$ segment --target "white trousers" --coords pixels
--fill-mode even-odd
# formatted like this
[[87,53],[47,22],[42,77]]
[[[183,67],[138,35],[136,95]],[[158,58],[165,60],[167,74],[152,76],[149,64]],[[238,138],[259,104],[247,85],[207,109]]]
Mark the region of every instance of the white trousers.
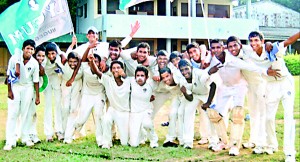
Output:
[[115,123],[118,129],[120,136],[120,140],[122,145],[126,145],[128,144],[129,136],[129,112],[122,112],[117,110],[110,106],[104,116],[103,121],[103,145],[113,146],[112,145],[112,128],[113,122]]
[[[167,133],[165,142],[172,141],[174,141],[178,136],[179,143],[183,143],[183,122],[184,106],[181,106],[182,102],[185,102],[182,100],[185,100],[184,96],[182,96],[176,95],[178,96],[174,96],[171,101],[171,105],[169,115],[169,120],[168,133]],[[176,125],[177,127],[177,134],[176,131]]]
[[66,81],[63,81],[62,84],[62,122],[63,132],[65,132],[66,128],[67,127],[71,127],[73,126],[78,113],[79,106],[81,97],[81,93],[80,93],[82,86],[82,80],[75,80],[70,88],[66,86]]
[[75,121],[75,123],[72,127],[72,124],[68,125],[67,126],[65,134],[65,138],[67,139],[71,139],[74,133],[75,129],[79,131],[80,131],[88,119],[89,115],[93,112],[92,111],[94,107],[94,115],[93,119],[95,123],[96,131],[95,130],[96,140],[98,145],[102,144],[102,137],[103,133],[102,128],[102,120],[104,112],[105,106],[105,102],[106,98],[105,98],[104,94],[93,95],[83,94],[82,93],[81,103],[80,105],[79,112]]
[[23,142],[30,140],[29,133],[30,126],[29,123],[30,118],[28,116],[28,110],[29,112],[30,105],[33,100],[34,91],[34,87],[32,86],[26,86],[12,85],[12,91],[14,96],[14,100],[8,99],[8,113],[6,127],[6,144],[11,145],[16,145],[16,136],[15,136],[17,120],[20,115],[21,117],[21,137]]
[[[194,133],[194,125],[196,108],[204,103],[205,100],[205,103],[207,99],[207,95],[203,95],[199,96],[198,95],[194,95],[194,98],[192,102],[185,100],[187,99],[183,100],[182,106],[185,108],[179,108],[184,110],[183,119],[183,140],[184,144],[192,148],[193,147]],[[204,127],[210,132],[210,125],[209,120],[207,114],[203,110],[199,113],[202,113],[204,117],[203,116],[204,120],[199,122],[203,122]]]
[[28,113],[30,130],[29,129],[29,134],[37,135],[37,127],[36,129],[37,123],[37,114],[36,110],[37,106],[35,104],[35,99],[36,99],[35,95],[33,95],[33,99],[30,105],[30,107]]
[[154,110],[153,108],[153,119],[160,109],[166,102],[171,96],[172,95],[168,92],[160,93],[161,92],[157,92],[153,95],[155,95],[155,100],[151,103],[153,103]]
[[257,146],[265,147],[266,143],[266,130],[265,126],[266,118],[266,105],[265,90],[266,85],[265,83],[261,83],[259,84],[249,84],[248,87],[248,106],[250,117],[250,137],[249,142],[253,143]]
[[52,93],[54,96],[55,101],[54,116],[54,126],[55,132],[63,132],[62,124],[61,107],[62,107],[61,102],[61,96],[62,98],[61,91],[61,79],[59,76],[55,75],[50,75],[52,76],[48,76],[49,80],[49,83],[47,87],[44,91],[45,99],[44,119],[44,132],[46,136],[53,136],[54,133],[52,125],[53,123],[52,116],[53,118],[52,111]]
[[284,110],[284,153],[287,155],[295,155],[296,151],[295,150],[295,121],[293,116],[295,92],[294,87],[294,78],[291,76],[289,76],[284,79],[279,81],[269,82],[267,84],[266,94],[267,94],[267,117],[266,121],[267,141],[267,146],[275,148],[278,148],[278,142],[276,137],[275,122],[275,118],[279,103],[281,100]]
[[149,109],[141,112],[130,112],[129,125],[129,144],[134,147],[137,147],[139,144],[141,140],[141,138],[142,130],[146,130],[150,141],[150,143],[157,143],[158,139],[158,137],[156,133],[155,134],[154,126],[152,118],[153,109]]

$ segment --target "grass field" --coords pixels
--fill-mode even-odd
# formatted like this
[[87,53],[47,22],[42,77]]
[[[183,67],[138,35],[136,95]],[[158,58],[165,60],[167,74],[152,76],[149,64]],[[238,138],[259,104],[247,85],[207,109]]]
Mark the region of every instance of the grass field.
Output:
[[[222,151],[215,154],[207,149],[207,145],[197,145],[197,141],[194,141],[194,148],[190,150],[185,149],[181,147],[175,148],[165,148],[161,147],[167,131],[167,127],[160,126],[160,123],[167,120],[168,108],[166,107],[162,108],[155,120],[155,125],[156,131],[159,137],[159,141],[160,147],[154,149],[150,148],[148,143],[137,148],[133,148],[128,146],[121,146],[119,142],[115,142],[113,147],[109,150],[98,148],[95,141],[94,128],[92,117],[90,117],[86,126],[87,133],[88,135],[75,141],[71,144],[67,145],[57,141],[53,143],[48,143],[44,142],[45,137],[43,134],[43,96],[42,99],[42,104],[38,106],[38,132],[40,137],[43,141],[41,144],[38,144],[31,148],[24,146],[20,143],[12,151],[8,152],[2,150],[5,143],[5,128],[7,113],[7,89],[6,85],[0,84],[0,161],[81,161],[105,161],[109,160],[120,161],[199,161],[271,161],[284,161],[283,144],[283,109],[280,104],[276,117],[276,126],[277,136],[279,143],[279,151],[272,155],[255,155],[251,154],[251,150],[241,149],[241,154],[235,158],[228,155],[228,151]],[[295,76],[295,82],[296,96],[295,100],[294,117],[296,120],[296,139],[295,143],[297,152],[296,159],[300,162],[300,111],[299,76]],[[249,137],[249,122],[247,120],[244,133],[243,141],[247,141]],[[196,121],[195,138],[199,138],[199,119]]]

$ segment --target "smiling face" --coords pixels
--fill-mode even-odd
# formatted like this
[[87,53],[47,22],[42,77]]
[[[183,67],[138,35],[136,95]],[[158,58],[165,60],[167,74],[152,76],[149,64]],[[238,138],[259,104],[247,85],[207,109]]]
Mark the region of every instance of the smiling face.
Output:
[[167,56],[161,55],[160,54],[157,58],[157,63],[160,69],[161,69],[167,66],[168,62],[168,60]]
[[22,49],[23,53],[23,58],[26,60],[30,59],[30,57],[34,54],[35,50],[35,48],[29,45],[26,46]]
[[116,78],[120,77],[122,76],[118,73],[122,70],[123,72],[123,70],[120,64],[116,63],[115,62],[112,66],[111,71],[115,79]]
[[149,56],[149,52],[148,48],[139,48],[137,52],[137,61],[141,63],[142,62],[146,61],[147,57]]
[[249,38],[250,44],[250,45],[255,52],[258,52],[262,47],[264,43],[264,40],[261,40],[259,36],[257,36]]
[[44,60],[45,58],[45,52],[43,51],[38,51],[37,55],[36,53],[36,58],[40,65]]
[[211,46],[211,51],[213,55],[219,56],[223,51],[224,50],[222,45],[219,43],[212,43]]
[[192,77],[192,68],[191,67],[186,65],[187,66],[181,66],[180,69],[181,74],[187,79],[191,79]]
[[56,55],[57,55],[56,51],[48,51],[47,56],[50,61],[54,61],[56,59]]
[[178,68],[178,64],[181,59],[180,57],[176,57],[171,60],[171,61],[173,65],[177,68]]
[[200,49],[195,47],[193,47],[189,49],[188,52],[188,53],[190,57],[191,58],[196,61],[199,61],[201,58]]
[[173,75],[167,72],[165,72],[161,74],[162,81],[167,85],[169,85],[169,86],[174,84],[175,83],[173,77]]
[[147,77],[148,76],[146,76],[144,71],[137,71],[136,75],[135,76],[136,82],[141,86],[142,86],[146,83]]
[[121,50],[117,47],[114,47],[110,46],[109,49],[109,57],[110,57],[112,61],[117,60],[118,60],[118,59],[120,55]]
[[233,55],[236,56],[240,53],[241,45],[236,41],[232,41],[228,43],[228,47],[227,47],[229,52]]
[[68,65],[69,65],[71,69],[75,69],[76,68],[78,64],[78,60],[75,58],[69,58],[68,61]]
[[98,34],[91,30],[90,29],[86,36],[90,43],[92,43],[98,40]]

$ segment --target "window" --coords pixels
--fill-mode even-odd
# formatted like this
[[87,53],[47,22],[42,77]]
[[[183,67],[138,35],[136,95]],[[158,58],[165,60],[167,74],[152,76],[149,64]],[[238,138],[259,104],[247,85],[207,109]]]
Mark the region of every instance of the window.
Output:
[[154,15],[154,2],[152,1],[147,1],[149,2],[144,2],[131,7],[129,7],[129,14],[134,14],[134,15],[138,14],[145,15]]
[[88,3],[84,4],[84,18],[87,18],[87,4]]
[[188,4],[186,3],[181,3],[181,16],[188,16]]
[[208,7],[208,17],[221,18],[229,18],[229,17],[230,13],[229,15],[230,6],[228,5],[215,5],[209,4]]
[[196,17],[203,17],[203,13],[202,9],[201,4],[196,4]]
[[119,9],[119,0],[107,0],[107,14],[115,14],[117,9],[118,11]]
[[98,12],[96,13],[101,14],[101,0],[98,0]]
[[83,6],[81,6],[77,8],[77,15],[78,17],[82,17],[83,15]]

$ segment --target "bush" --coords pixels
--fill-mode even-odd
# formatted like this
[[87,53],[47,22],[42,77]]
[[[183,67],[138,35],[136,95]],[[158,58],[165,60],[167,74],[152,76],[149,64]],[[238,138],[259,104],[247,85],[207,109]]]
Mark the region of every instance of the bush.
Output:
[[300,75],[300,55],[296,53],[297,54],[288,54],[285,56],[284,57],[285,62],[288,69],[292,75]]

